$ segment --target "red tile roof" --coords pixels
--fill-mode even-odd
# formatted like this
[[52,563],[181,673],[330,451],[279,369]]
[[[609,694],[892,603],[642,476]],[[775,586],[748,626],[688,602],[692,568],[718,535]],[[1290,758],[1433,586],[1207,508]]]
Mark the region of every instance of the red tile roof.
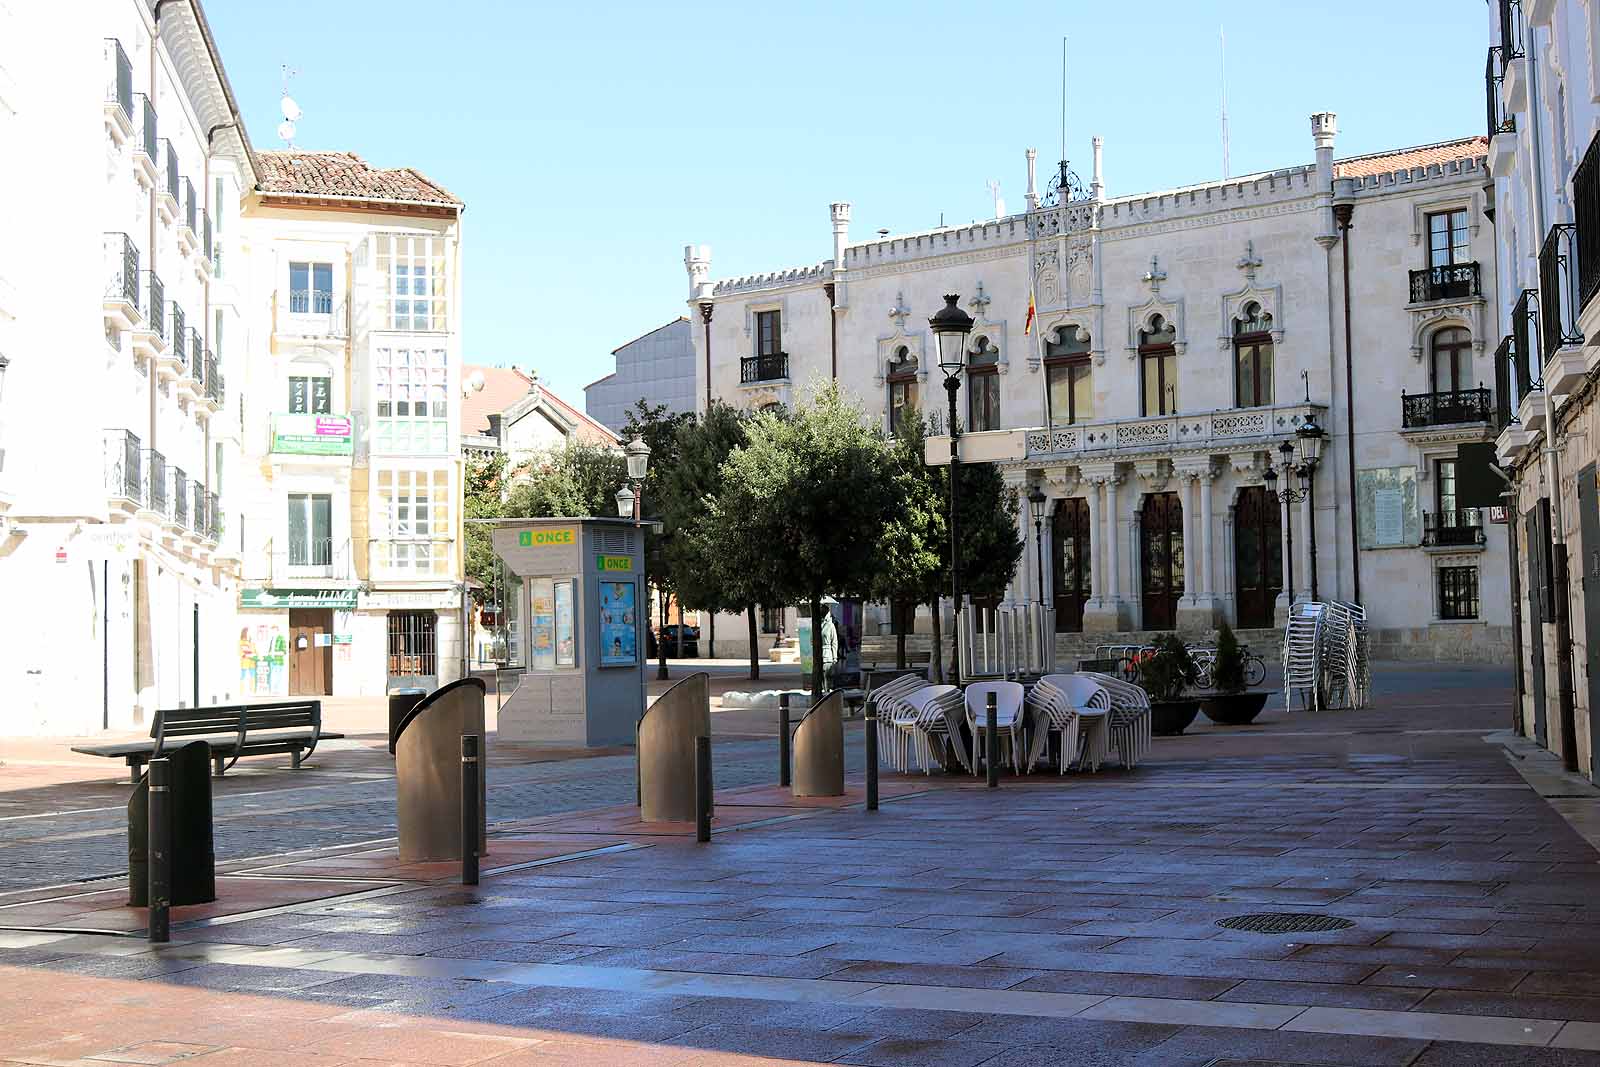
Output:
[[345,152],[311,152],[292,150],[259,152],[257,156],[260,172],[260,189],[266,194],[287,194],[362,200],[377,200],[462,207],[462,202],[447,190],[412,168],[384,169],[373,168],[357,154]]
[[1367,177],[1438,164],[1446,164],[1475,157],[1483,157],[1487,155],[1488,141],[1483,135],[1432,144],[1377,153],[1335,161],[1335,176],[1339,178]]
[[[463,365],[463,382],[476,373],[483,375],[484,387],[479,391],[464,390],[461,413],[461,433],[465,435],[483,435],[489,432],[489,414],[502,414],[526,396],[535,381],[518,368]],[[576,425],[574,436],[582,442],[604,445],[615,444],[619,438],[612,431],[552,392],[548,386],[541,383],[542,400]]]

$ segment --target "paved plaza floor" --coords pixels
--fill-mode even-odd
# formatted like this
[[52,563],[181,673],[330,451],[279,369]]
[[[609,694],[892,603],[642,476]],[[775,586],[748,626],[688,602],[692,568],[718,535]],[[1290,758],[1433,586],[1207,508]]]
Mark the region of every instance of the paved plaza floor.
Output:
[[[718,822],[711,844],[696,844],[685,826],[643,826],[631,806],[630,758],[490,765],[492,835],[481,886],[455,885],[451,865],[400,865],[378,813],[393,802],[393,778],[312,781],[269,763],[219,821],[219,902],[176,912],[172,944],[153,949],[140,936],[144,912],[123,907],[115,880],[56,887],[76,848],[68,787],[1,793],[16,813],[0,817],[1,848],[42,867],[0,896],[0,1063],[652,1065],[1219,1065],[1600,1065],[1600,793],[1508,733],[1504,671],[1382,667],[1373,710],[1286,715],[1280,702],[1252,728],[1194,727],[1184,738],[1156,739],[1154,757],[1136,771],[1005,780],[995,791],[968,777],[885,775],[882,811],[864,812],[856,773],[846,798],[801,803],[775,787],[772,744],[745,732],[718,743]],[[318,792],[362,824],[361,838],[308,845],[293,836],[300,820],[318,823]],[[1321,931],[1256,933],[1218,922],[1254,914],[1316,916]],[[220,827],[231,820],[262,829],[247,852],[223,850]],[[574,794],[540,804],[542,790]]]

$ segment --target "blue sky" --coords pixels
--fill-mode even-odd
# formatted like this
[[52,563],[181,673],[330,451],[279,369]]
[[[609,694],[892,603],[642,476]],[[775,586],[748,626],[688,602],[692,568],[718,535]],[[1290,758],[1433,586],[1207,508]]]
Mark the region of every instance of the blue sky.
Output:
[[1482,133],[1487,15],[1482,5],[1451,0],[1345,0],[1336,10],[1305,0],[1135,0],[1112,4],[879,0],[793,4],[713,0],[690,5],[625,0],[606,3],[275,0],[272,4],[211,0],[206,9],[255,146],[276,148],[281,64],[299,68],[290,88],[303,109],[297,146],[355,151],[377,166],[415,166],[466,200],[464,349],[470,362],[530,367],[579,405],[582,385],[612,370],[611,349],[685,312],[684,244],[711,244],[714,278],[816,262],[831,255],[828,202],[853,202],[852,238],[969,221],[993,213],[985,180],[999,178],[1010,211],[1022,206],[1025,147],[1039,148],[1041,184],[1059,154],[1060,36],[1070,37],[1068,154],[1087,181],[1090,136],[1103,135],[1108,193],[1118,195],[1220,177],[1218,26],[1226,26],[1232,173],[1310,162],[1309,114],[1338,111],[1340,156]]

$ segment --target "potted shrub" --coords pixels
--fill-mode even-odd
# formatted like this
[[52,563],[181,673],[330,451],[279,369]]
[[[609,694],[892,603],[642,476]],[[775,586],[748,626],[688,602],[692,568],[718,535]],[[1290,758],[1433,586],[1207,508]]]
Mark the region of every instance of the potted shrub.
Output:
[[1251,723],[1263,708],[1270,694],[1265,691],[1249,692],[1245,681],[1246,663],[1245,654],[1230,626],[1223,621],[1218,632],[1216,651],[1213,667],[1213,679],[1216,695],[1205,698],[1202,703],[1205,714],[1215,723],[1225,725],[1241,725]]
[[1156,640],[1153,650],[1138,659],[1138,683],[1148,694],[1152,713],[1152,733],[1162,736],[1178,736],[1194,721],[1199,709],[1199,699],[1184,696],[1185,691],[1197,681],[1199,670],[1184,643],[1175,634],[1164,634]]

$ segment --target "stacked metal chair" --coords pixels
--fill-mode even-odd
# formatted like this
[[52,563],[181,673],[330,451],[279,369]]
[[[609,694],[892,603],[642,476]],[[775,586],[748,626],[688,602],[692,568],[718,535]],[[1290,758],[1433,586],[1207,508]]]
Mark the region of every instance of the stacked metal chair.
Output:
[[1322,625],[1324,605],[1312,602],[1301,602],[1292,605],[1285,631],[1283,655],[1284,692],[1286,710],[1293,710],[1294,695],[1299,694],[1302,709],[1320,710],[1320,677]]

